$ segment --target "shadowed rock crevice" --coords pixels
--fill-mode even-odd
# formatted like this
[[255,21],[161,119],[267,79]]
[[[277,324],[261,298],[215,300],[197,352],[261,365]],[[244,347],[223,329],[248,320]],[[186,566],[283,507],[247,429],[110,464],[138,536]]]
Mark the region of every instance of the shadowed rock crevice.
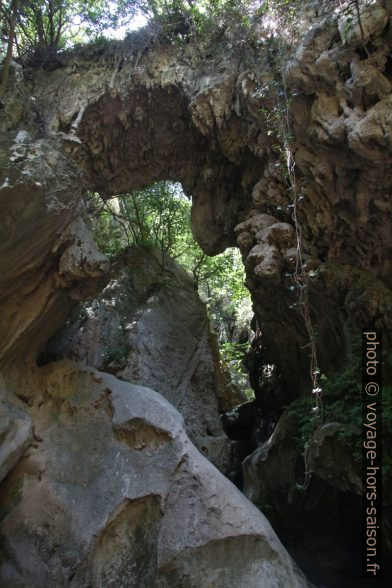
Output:
[[[108,279],[108,261],[97,250],[81,218],[83,210],[82,194],[87,188],[99,190],[105,197],[145,186],[158,179],[179,180],[193,200],[192,224],[195,237],[206,253],[213,254],[236,242],[242,252],[262,343],[254,377],[265,363],[275,364],[282,377],[282,403],[309,393],[309,340],[298,305],[294,276],[296,264],[291,192],[281,154],[283,137],[270,115],[278,101],[269,44],[262,42],[256,55],[246,49],[241,57],[230,49],[206,55],[202,46],[152,46],[141,52],[127,42],[115,42],[102,49],[89,47],[65,53],[51,71],[36,69],[26,81],[19,67],[13,67],[0,118],[0,194],[2,214],[0,218],[0,366],[8,393],[24,400],[23,409],[33,421],[38,440],[14,467],[14,462],[25,449],[23,438],[16,453],[10,452],[11,469],[0,487],[6,497],[1,526],[7,557],[2,563],[1,575],[7,585],[65,585],[119,504],[149,496],[176,496],[177,506],[170,499],[159,530],[161,566],[179,561],[177,579],[190,574],[186,550],[196,548],[206,566],[203,584],[215,581],[217,570],[208,558],[206,545],[233,537],[262,536],[280,557],[261,563],[256,546],[245,539],[252,563],[239,579],[233,560],[227,561],[228,587],[267,581],[271,585],[306,586],[262,515],[207,462],[202,459],[182,432],[182,418],[160,395],[73,363],[50,364],[37,368],[36,361],[50,338],[64,324],[73,306],[102,290]],[[287,60],[286,81],[291,98],[288,110],[297,177],[302,189],[298,203],[310,311],[317,338],[319,366],[329,378],[349,356],[352,336],[368,324],[383,329],[387,348],[392,326],[391,267],[391,155],[390,8],[375,4],[363,16],[367,54],[359,27],[347,27],[344,15],[316,22]],[[114,437],[112,418],[104,401],[95,408],[93,399],[103,398],[108,388],[121,409],[121,424],[138,418],[161,428],[162,413],[173,438],[150,452],[134,450]],[[259,473],[268,464],[269,492],[291,508],[292,479],[281,489],[280,467],[272,481],[273,460],[257,447],[251,463]],[[189,455],[189,469],[174,484],[172,475],[185,455]],[[249,494],[263,495],[264,483],[258,473]],[[323,478],[331,473],[319,456],[315,468]],[[291,473],[289,452],[281,467]],[[285,406],[279,406],[272,417],[279,418]],[[224,506],[216,505],[217,496],[224,497]],[[211,519],[211,507],[220,515]],[[123,563],[113,563],[121,571]]]

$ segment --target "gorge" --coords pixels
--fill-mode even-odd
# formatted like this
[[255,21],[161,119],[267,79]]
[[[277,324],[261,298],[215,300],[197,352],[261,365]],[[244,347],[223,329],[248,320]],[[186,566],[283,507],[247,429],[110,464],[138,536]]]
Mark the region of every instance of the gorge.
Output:
[[[0,402],[0,535],[1,539],[0,582],[3,587],[102,586],[248,588],[370,586],[360,575],[361,462],[358,456],[360,401],[354,382],[358,382],[358,339],[366,326],[382,329],[385,354],[384,455],[390,456],[392,287],[391,276],[392,101],[391,2],[372,2],[362,7],[360,24],[335,11],[306,22],[299,42],[286,53],[284,42],[261,37],[257,45],[199,42],[159,43],[144,28],[119,41],[85,44],[60,53],[49,67],[24,68],[14,61],[0,111]],[[257,327],[246,361],[256,399],[244,403],[225,383],[205,312],[189,277],[171,260],[162,271],[154,251],[130,250],[117,271],[95,244],[86,219],[84,193],[88,190],[110,199],[162,180],[178,181],[192,201],[192,230],[205,254],[215,255],[234,245],[241,251]],[[309,411],[313,386],[310,351],[314,348],[325,392],[323,421],[310,422]],[[384,556],[391,553],[391,469],[383,468]],[[126,346],[120,363],[101,362],[103,345],[115,345],[120,316],[124,316]],[[246,445],[239,490],[226,478],[241,442]],[[301,250],[300,286],[306,287],[305,303],[298,302],[298,246]],[[79,321],[69,320],[76,308],[93,309]],[[288,132],[293,169],[287,169]],[[304,320],[304,303],[312,325],[312,332]]]

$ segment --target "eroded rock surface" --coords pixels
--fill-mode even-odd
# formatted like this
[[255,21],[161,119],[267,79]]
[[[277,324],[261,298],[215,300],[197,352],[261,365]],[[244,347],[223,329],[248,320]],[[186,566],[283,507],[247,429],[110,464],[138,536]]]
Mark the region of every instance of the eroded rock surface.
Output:
[[[6,97],[2,119],[6,118],[4,139],[18,152],[11,164],[21,172],[26,158],[32,163],[32,150],[23,156],[25,132],[31,135],[42,149],[50,143],[52,158],[70,186],[79,169],[83,174],[83,185],[104,195],[117,195],[162,179],[178,180],[193,198],[192,220],[195,237],[207,253],[216,253],[239,241],[258,320],[263,329],[267,362],[275,363],[298,395],[308,382],[307,335],[298,305],[293,276],[296,265],[296,232],[292,216],[293,204],[286,182],[284,165],[277,144],[283,140],[268,113],[277,106],[268,46],[260,45],[257,61],[242,60],[234,53],[218,50],[206,57],[204,45],[176,47],[156,46],[139,32],[125,41],[81,48],[62,55],[53,70],[35,70],[28,85],[14,72],[9,92],[18,98],[14,102]],[[336,367],[346,350],[345,330],[373,321],[386,330],[391,330],[390,306],[381,289],[390,293],[390,188],[389,116],[391,95],[388,34],[389,10],[375,2],[377,17],[365,11],[367,50],[355,33],[342,39],[337,16],[316,20],[298,48],[287,57],[286,84],[291,97],[289,114],[293,153],[300,187],[296,213],[301,226],[303,257],[308,279],[310,311],[318,328],[319,367],[328,372]],[[62,214],[61,241],[65,234],[65,226],[78,215],[77,187],[66,193],[71,210]],[[347,283],[353,271],[362,272],[361,295],[357,297],[354,284]],[[31,111],[38,111],[41,126],[31,125]]]
[[33,438],[33,433],[32,420],[23,408],[23,404],[15,397],[7,392],[2,375],[0,372],[0,456],[0,482],[18,462],[32,442]]
[[[277,105],[268,43],[261,44],[255,55],[225,49],[209,54],[203,44],[173,47],[140,44],[137,37],[122,43],[83,48],[64,54],[52,70],[35,70],[27,81],[19,68],[13,68],[0,115],[1,141],[0,216],[0,365],[8,393],[15,393],[29,408],[18,409],[34,417],[43,389],[34,364],[51,336],[63,325],[74,305],[102,289],[108,262],[96,251],[80,219],[81,193],[87,187],[109,197],[165,178],[180,181],[193,199],[193,225],[195,237],[207,253],[216,253],[237,242],[242,252],[262,340],[258,362],[276,364],[282,376],[281,395],[285,402],[309,391],[309,342],[299,307],[294,277],[297,260],[292,196],[281,157],[281,137],[269,114]],[[352,336],[369,323],[384,330],[384,345],[389,345],[392,321],[391,271],[391,113],[390,2],[373,2],[362,12],[365,35],[336,16],[315,22],[287,63],[291,143],[300,190],[296,211],[300,225],[310,313],[315,324],[320,368],[328,375],[335,373],[349,353]],[[27,476],[23,469],[27,456],[16,462],[31,439],[25,420],[12,411],[2,429],[11,449],[3,461],[10,470],[1,487],[11,509],[5,516],[9,541],[4,573],[13,586],[28,576],[34,564],[22,554],[32,554],[40,561],[53,561],[50,571],[43,566],[31,572],[39,585],[38,573],[55,575],[60,586],[81,552],[100,561],[95,568],[100,585],[111,529],[118,524],[116,571],[124,569],[124,545],[135,545],[134,536],[123,530],[145,515],[150,521],[144,541],[152,551],[159,522],[158,506],[151,494],[130,496],[142,502],[128,504],[128,494],[119,493],[102,512],[108,527],[96,520],[96,496],[79,487],[84,471],[76,469],[78,480],[65,479],[73,473],[65,466],[59,474],[52,463],[45,478],[41,466],[51,451],[75,467],[82,440],[88,446],[111,429],[110,416],[93,417],[90,438],[77,439],[79,428],[66,425],[70,454],[61,447],[61,415],[54,416],[46,397],[41,409],[58,434]],[[282,432],[284,420],[273,438],[276,443],[267,453],[263,447],[252,458],[253,471],[268,471],[270,491],[285,513],[278,521],[300,530],[296,502],[289,502],[295,477],[290,477],[292,440]],[[340,509],[348,513],[347,529],[355,529],[353,510],[340,508],[355,501],[351,490],[343,502],[335,498],[347,481],[327,462],[315,464],[321,476],[308,490],[304,503],[317,506],[326,518]],[[144,458],[132,472],[145,471],[144,451],[150,441],[157,452],[168,444],[164,429],[154,433],[152,423],[141,427],[139,415],[118,435],[113,442]],[[59,535],[72,536],[74,521],[60,514],[64,503],[71,513],[79,497],[90,516],[86,530],[57,561]],[[170,568],[177,559],[170,547],[162,561],[169,578],[189,578],[190,552],[179,558],[175,573]],[[218,541],[204,573],[216,574],[222,556]],[[264,497],[266,485],[257,474],[252,480],[252,495]],[[143,579],[135,562],[136,581],[151,581],[156,565],[152,559]],[[52,502],[46,503],[39,491],[39,477],[47,482]],[[200,570],[206,561],[199,545],[190,545]],[[88,562],[76,582],[90,582]],[[252,586],[252,577],[246,576],[253,563],[236,580]],[[102,541],[92,546],[88,536],[93,527]],[[27,484],[26,501],[18,502],[21,484]],[[237,538],[224,543],[229,552],[237,547]],[[28,431],[19,435],[11,425],[16,422]],[[313,527],[301,545],[305,555]],[[16,529],[21,519],[25,528],[19,539]],[[281,488],[281,468],[289,472]],[[327,485],[334,493],[320,498]],[[329,560],[337,568],[335,553]],[[287,440],[291,451],[282,451]],[[272,587],[276,576],[267,576]],[[56,476],[66,476],[58,485]]]
[[[35,398],[28,411],[35,423],[35,441],[0,486],[2,511],[1,526],[3,556],[0,565],[1,585],[5,587],[82,586],[189,587],[212,585],[229,587],[265,585],[271,587],[288,586],[299,588],[308,585],[281,545],[265,517],[221,474],[199,453],[186,436],[181,415],[163,397],[151,390],[120,381],[113,376],[64,360],[37,369]],[[242,553],[240,566],[235,555],[239,549]]]
[[[109,371],[121,379],[152,388],[162,394],[184,417],[187,432],[200,451],[222,470],[226,471],[229,464],[231,451],[230,442],[223,432],[219,414],[222,405],[226,408],[228,403],[227,390],[210,329],[205,305],[200,300],[192,278],[174,261],[157,249],[134,247],[124,256],[117,271],[113,270],[116,275],[105,288],[102,294],[78,309],[76,319],[51,340],[41,357],[41,361],[63,357],[84,361],[89,365],[101,370]],[[235,403],[239,404],[242,400],[240,394]],[[234,402],[229,388],[229,401]]]

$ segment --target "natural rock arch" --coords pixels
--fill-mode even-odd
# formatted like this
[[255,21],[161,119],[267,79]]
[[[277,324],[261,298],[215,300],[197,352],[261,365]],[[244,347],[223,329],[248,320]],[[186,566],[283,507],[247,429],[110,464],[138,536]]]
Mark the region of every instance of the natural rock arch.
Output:
[[[71,80],[58,95],[59,99],[55,112],[49,122],[50,128],[61,133],[68,150],[82,169],[90,189],[98,191],[105,195],[116,195],[147,186],[154,181],[170,179],[180,181],[188,193],[192,194],[194,205],[193,225],[196,239],[210,255],[219,252],[229,244],[235,244],[234,227],[238,222],[239,213],[249,207],[250,191],[260,172],[258,157],[241,137],[243,122],[239,112],[233,111],[233,101],[241,102],[238,94],[242,93],[245,103],[248,93],[239,83],[239,64],[231,59],[224,63],[219,74],[208,72],[196,72],[190,56],[179,59],[177,52],[160,48],[147,52],[135,65],[132,52],[126,45],[116,45],[111,52],[105,54],[102,67],[97,67],[91,88],[91,56],[87,58],[90,68],[83,67],[84,55],[67,58],[65,68],[53,73],[54,80],[45,78],[44,105],[46,95],[50,104],[58,82],[58,75]],[[244,72],[244,83],[249,76]]]
[[[92,255],[90,271],[85,253],[77,249],[87,238],[87,248],[92,254],[92,243],[78,218],[81,210],[80,190],[87,187],[107,196],[143,187],[158,179],[178,180],[193,197],[193,226],[196,238],[207,253],[217,253],[230,244],[235,244],[234,227],[249,201],[251,183],[255,181],[256,158],[246,147],[234,139],[240,119],[229,125],[233,129],[223,138],[227,145],[223,149],[220,140],[206,137],[216,125],[215,119],[231,115],[230,104],[235,90],[233,69],[236,65],[228,62],[226,75],[218,77],[218,83],[207,74],[202,80],[192,73],[192,64],[179,62],[175,51],[156,51],[140,60],[138,65],[133,62],[134,55],[123,44],[115,44],[113,51],[106,52],[101,56],[77,51],[65,57],[63,66],[51,72],[38,72],[31,84],[31,97],[21,96],[20,109],[31,112],[39,95],[40,127],[21,132],[14,143],[8,142],[9,159],[20,161],[16,174],[31,173],[34,193],[41,192],[42,209],[26,210],[26,229],[34,252],[34,242],[41,233],[40,223],[46,214],[46,223],[54,222],[54,234],[49,237],[47,247],[56,250],[57,278],[54,292],[48,293],[54,305],[54,297],[64,312],[44,323],[60,326],[71,305],[65,299],[81,298],[76,285],[87,269],[87,280],[107,269],[103,257]],[[50,181],[54,181],[53,189],[61,203],[61,215],[50,202]],[[29,354],[32,358],[49,333],[39,327],[40,336]],[[23,162],[25,157],[35,161],[27,173]],[[21,209],[29,197],[28,193],[19,195]],[[52,165],[51,173],[46,186],[42,180]],[[75,269],[82,257],[85,268]],[[6,104],[6,114],[16,106]],[[43,132],[47,139],[34,141]],[[32,339],[28,329],[25,340]],[[4,354],[12,356],[5,345]],[[22,214],[18,224],[23,225],[24,219]],[[64,152],[72,156],[67,162]],[[60,176],[63,185],[56,185]],[[35,262],[29,258],[28,267]],[[26,315],[23,330],[27,329]],[[19,263],[19,274],[24,271]],[[41,267],[42,259],[36,263]]]
[[[82,289],[91,289],[91,277],[104,269],[104,259],[95,257],[89,270],[85,253],[80,253],[78,229],[69,222],[78,218],[81,204],[76,192],[87,187],[108,196],[144,186],[158,179],[179,180],[193,199],[192,223],[195,236],[206,253],[214,254],[237,242],[244,256],[248,280],[263,331],[266,361],[276,362],[293,391],[303,389],[308,377],[307,339],[292,282],[296,242],[293,237],[290,196],[277,146],[277,129],[271,128],[267,109],[274,109],[274,99],[267,89],[272,73],[267,52],[251,62],[236,52],[207,55],[204,47],[151,47],[140,45],[137,38],[100,47],[85,47],[62,55],[53,71],[37,70],[26,88],[16,71],[12,101],[5,99],[6,140],[15,169],[10,174],[37,175],[29,189],[48,195],[52,187],[39,185],[50,167],[54,184],[64,174],[70,195],[64,192],[65,179],[53,192],[62,194],[61,215],[42,197],[42,209],[26,210],[20,190],[19,200],[28,226],[39,233],[45,206],[47,221],[53,215],[53,232],[46,243],[52,254],[52,271],[43,270],[43,258],[38,262],[46,281],[51,280],[50,307],[60,320],[43,320],[44,326],[37,329],[36,347],[43,347],[49,323],[57,328],[65,318],[68,300],[83,297],[77,282],[86,282]],[[294,93],[290,112],[297,169],[306,182],[305,198],[299,213],[307,265],[312,272],[308,291],[314,321],[317,327],[320,365],[327,371],[339,364],[345,345],[343,324],[379,316],[387,293],[390,243],[386,199],[390,185],[389,174],[382,173],[389,158],[387,146],[373,138],[383,129],[387,133],[387,120],[382,118],[390,100],[390,81],[380,72],[387,67],[384,31],[388,16],[381,9],[367,17],[367,34],[377,48],[379,74],[374,74],[374,67],[358,62],[357,47],[362,40],[353,34],[350,48],[343,47],[335,27],[314,29],[290,68],[287,80]],[[32,357],[30,319],[19,321],[14,314],[14,325],[4,329],[5,340],[23,336],[23,330]],[[359,117],[357,102],[363,107],[363,96],[353,90],[365,75],[379,82]],[[342,80],[334,64],[336,60],[352,65],[352,79]],[[352,278],[364,293],[361,302],[353,302]],[[31,133],[16,139],[11,129],[17,126]],[[366,273],[382,280],[367,287]],[[307,67],[323,54],[322,67]],[[30,234],[32,256],[37,236]],[[42,311],[31,320],[38,324],[44,315]],[[30,258],[25,269],[30,272],[35,262]],[[58,299],[61,312],[55,311],[54,299]],[[12,356],[10,341],[4,353]],[[377,221],[380,240],[373,233]],[[336,310],[345,303],[344,314]],[[42,234],[38,239],[43,253]],[[18,276],[24,272],[19,263]]]
[[[82,191],[88,187],[109,196],[162,179],[179,180],[194,200],[193,219],[194,234],[206,252],[215,253],[236,241],[244,256],[248,282],[262,328],[265,347],[260,361],[277,362],[292,397],[309,390],[307,340],[293,287],[294,247],[290,196],[276,143],[279,138],[264,112],[275,107],[267,86],[273,76],[265,54],[250,62],[231,51],[211,56],[201,47],[140,49],[123,42],[100,48],[88,47],[65,54],[52,71],[34,71],[30,80],[23,79],[20,69],[15,66],[0,117],[2,178],[1,182],[0,289],[0,363],[7,385],[28,402],[39,393],[41,383],[34,362],[50,336],[63,324],[73,306],[98,290],[106,280],[107,260],[97,252],[82,221]],[[363,56],[362,37],[354,28],[349,40],[342,38],[337,21],[312,29],[289,68],[287,82],[294,95],[289,107],[297,171],[306,188],[299,212],[309,276],[309,301],[317,331],[320,365],[328,374],[338,368],[350,343],[350,334],[371,323],[383,328],[387,340],[390,336],[392,321],[391,283],[390,194],[391,184],[391,78],[389,68],[388,11],[378,7],[367,15],[365,29],[371,60]],[[282,491],[284,501],[293,488],[289,484]],[[52,387],[61,387],[62,374],[58,375]]]

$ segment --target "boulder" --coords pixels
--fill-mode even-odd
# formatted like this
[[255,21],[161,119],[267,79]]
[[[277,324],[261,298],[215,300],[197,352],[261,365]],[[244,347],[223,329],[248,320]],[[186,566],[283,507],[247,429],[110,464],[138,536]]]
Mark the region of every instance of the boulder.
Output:
[[191,276],[174,261],[157,249],[148,247],[134,248],[129,250],[122,260],[122,266],[100,295],[77,309],[73,320],[50,341],[40,361],[63,358],[82,360],[88,365],[113,373],[121,379],[157,390],[183,415],[187,432],[194,443],[214,464],[225,472],[229,464],[231,445],[223,431],[219,414],[220,404],[225,402],[226,389],[229,396],[232,390],[224,379],[218,353],[215,348],[205,305],[200,299]]
[[220,472],[199,453],[186,435],[182,415],[161,396],[152,390],[121,381],[111,375],[64,360],[37,369],[35,399],[28,411],[34,422],[36,440],[1,484],[1,519],[0,530],[3,555],[0,561],[0,583],[4,588],[58,586],[103,588],[109,586],[201,588],[208,585],[235,588],[240,586],[277,588],[281,586],[305,588],[308,584],[280,543],[267,520]]

